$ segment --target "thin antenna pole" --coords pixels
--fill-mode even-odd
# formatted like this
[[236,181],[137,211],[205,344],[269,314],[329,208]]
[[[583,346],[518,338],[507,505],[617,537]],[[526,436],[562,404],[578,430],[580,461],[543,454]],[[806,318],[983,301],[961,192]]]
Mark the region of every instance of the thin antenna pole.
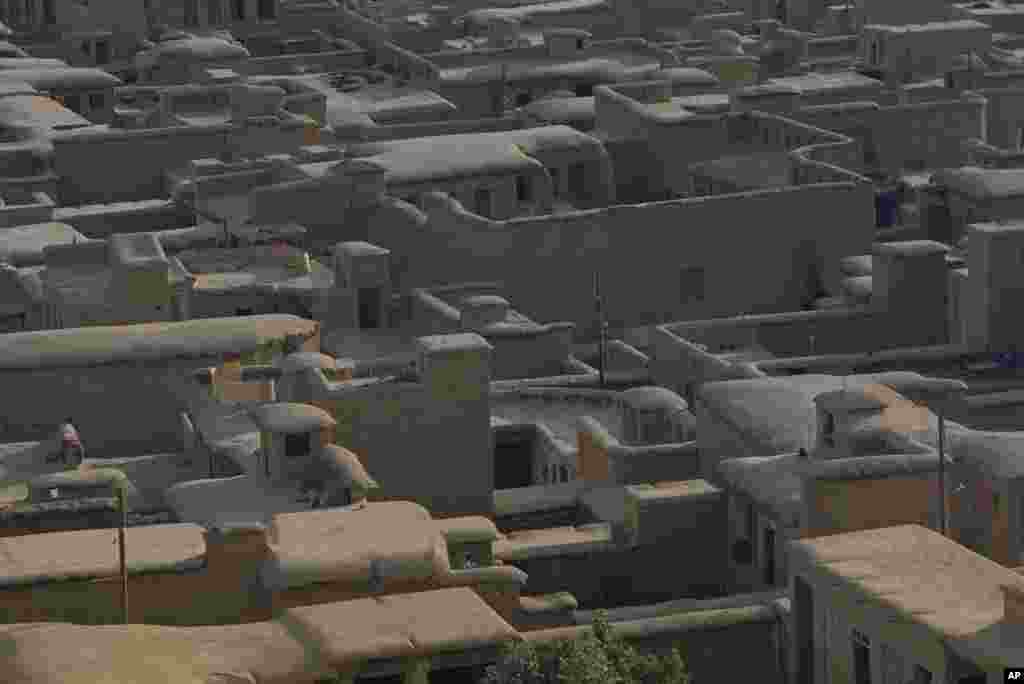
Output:
[[119,566],[121,583],[120,600],[121,618],[122,624],[128,624],[128,579],[126,559],[126,548],[125,541],[127,522],[127,508],[124,488],[119,482],[117,492],[118,506],[120,510],[120,521],[118,533]]
[[939,457],[938,472],[939,502],[940,508],[939,513],[940,531],[944,536],[948,534],[946,502],[945,452],[945,439],[944,420],[943,411],[937,411],[938,425],[938,447]]
[[598,361],[599,373],[599,384],[602,389],[606,386],[606,347],[607,325],[604,314],[603,300],[600,289],[600,281],[599,272],[594,272],[594,295],[599,327],[599,357]]

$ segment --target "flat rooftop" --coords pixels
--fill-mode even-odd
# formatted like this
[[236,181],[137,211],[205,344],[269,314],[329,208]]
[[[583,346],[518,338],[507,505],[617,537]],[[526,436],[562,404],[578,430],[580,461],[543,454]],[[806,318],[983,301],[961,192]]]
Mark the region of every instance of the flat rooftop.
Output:
[[1000,586],[1005,585],[1024,590],[1024,581],[1019,574],[971,551],[938,533],[919,526],[899,526],[829,536],[793,542],[792,553],[866,598],[869,606],[897,614],[900,620],[921,625],[963,657],[984,668],[1007,667],[1024,662],[1024,626],[1008,623],[1004,618],[1004,600]]

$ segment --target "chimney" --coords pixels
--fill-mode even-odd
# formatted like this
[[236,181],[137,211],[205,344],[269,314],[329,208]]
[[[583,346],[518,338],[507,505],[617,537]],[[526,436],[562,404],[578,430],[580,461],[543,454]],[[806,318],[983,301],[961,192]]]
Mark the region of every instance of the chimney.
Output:
[[1004,599],[1004,622],[1015,625],[1024,625],[1024,589],[1019,585],[1011,585],[1007,584],[1000,587],[1003,593]]
[[455,401],[487,398],[489,394],[492,345],[475,333],[454,334],[422,337],[417,340],[420,352],[419,369],[421,380],[429,389],[435,398]]

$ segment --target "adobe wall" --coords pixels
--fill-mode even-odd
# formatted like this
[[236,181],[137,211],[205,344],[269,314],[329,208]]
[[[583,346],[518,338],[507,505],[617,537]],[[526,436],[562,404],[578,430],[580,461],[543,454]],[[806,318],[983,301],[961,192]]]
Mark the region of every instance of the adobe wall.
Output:
[[487,335],[486,339],[494,348],[492,359],[492,373],[495,380],[543,377],[564,373],[566,362],[571,352],[571,343],[574,331],[570,328],[562,329],[551,327],[538,332],[526,334]]
[[436,516],[471,515],[491,515],[493,511],[493,451],[491,447],[490,408],[486,396],[478,400],[437,397],[425,386],[414,383],[379,383],[314,403],[332,414],[337,421],[335,441],[356,453],[367,470],[382,486],[376,497],[389,500],[409,500],[423,505]]
[[[128,591],[128,613],[130,622],[185,626],[209,624],[233,624],[270,619],[270,610],[253,608],[248,594],[237,574],[216,576],[203,569],[180,573],[129,574]],[[57,581],[19,588],[0,590],[0,623],[47,621],[60,621],[81,624],[119,624],[121,583],[118,577],[100,579]],[[110,543],[111,558],[116,565],[117,545]],[[197,596],[203,596],[202,601],[192,600]],[[111,530],[111,540],[115,539],[115,531]]]
[[[230,125],[198,129],[176,128],[143,131],[58,135],[53,138],[55,153],[55,171],[60,176],[59,195],[62,204],[85,204],[147,199],[164,196],[166,191],[165,171],[185,166],[190,160],[217,156],[228,150]],[[104,173],[96,173],[96,159],[104,159]]]
[[180,429],[178,414],[183,408],[183,399],[202,390],[191,385],[191,373],[200,368],[216,365],[217,361],[198,359],[145,363],[98,365],[90,367],[51,368],[30,370],[0,369],[0,383],[5,389],[0,416],[0,431],[8,441],[35,441],[46,438],[65,417],[72,416],[90,456],[134,456],[157,452],[174,452],[180,449]]
[[938,478],[936,473],[925,473],[914,476],[909,476],[836,481],[816,481],[805,486],[806,529],[803,535],[809,537],[908,524],[937,527]]
[[[807,300],[806,283],[792,277],[795,254],[803,244],[811,245],[827,286],[838,288],[840,257],[868,252],[874,232],[874,200],[872,188],[840,183],[704,198],[695,198],[640,205],[622,205],[570,214],[495,222],[451,208],[451,202],[428,198],[428,227],[419,230],[374,223],[368,240],[407,258],[395,284],[400,289],[462,281],[503,281],[508,298],[537,320],[559,320],[574,311],[577,328],[586,329],[592,321],[594,271],[600,269],[608,323],[612,329],[678,320],[760,312],[796,310]],[[682,268],[704,268],[704,301],[681,301]],[[743,274],[744,286],[736,286],[736,274]]]
[[104,239],[115,233],[126,233],[145,232],[190,227],[196,224],[194,215],[169,202],[163,203],[101,207],[96,207],[96,211],[80,211],[59,207],[54,210],[54,220],[67,223],[89,238]]
[[885,107],[872,114],[870,118],[879,168],[885,169],[905,168],[916,162],[924,162],[928,168],[957,167],[964,161],[963,142],[971,138],[986,139],[986,105],[984,101],[959,101],[933,102]]
[[[523,594],[542,594],[566,591],[574,594],[582,610],[661,602],[683,598],[704,598],[721,595],[726,567],[725,532],[725,497],[712,497],[693,501],[684,506],[671,506],[673,521],[671,525],[661,524],[648,542],[633,548],[573,553],[571,545],[562,553],[549,557],[505,561],[527,572],[528,578]],[[657,526],[658,522],[650,515],[649,525]],[[666,556],[666,549],[674,549],[670,556]]]

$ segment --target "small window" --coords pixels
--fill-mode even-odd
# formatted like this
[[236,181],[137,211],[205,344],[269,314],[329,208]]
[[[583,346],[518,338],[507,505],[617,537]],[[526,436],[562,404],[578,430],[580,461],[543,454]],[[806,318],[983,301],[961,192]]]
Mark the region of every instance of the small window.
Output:
[[104,94],[100,93],[93,93],[88,96],[90,109],[94,111],[101,110],[104,108],[105,100]]
[[492,212],[491,199],[491,193],[489,189],[484,188],[480,188],[475,191],[475,205],[477,213],[483,216],[490,217]]
[[830,413],[826,412],[825,417],[825,423],[823,429],[823,440],[825,445],[829,447],[835,447],[835,417]]
[[582,163],[572,164],[569,170],[569,174],[570,192],[577,197],[585,197],[587,193],[586,178],[586,165]]
[[553,168],[548,170],[552,185],[552,193],[554,196],[558,196],[560,192],[560,178],[558,169]]
[[232,0],[233,14],[234,19],[238,21],[244,21],[246,17],[245,8],[245,0]]
[[870,641],[868,637],[858,630],[854,629],[851,633],[851,644],[853,652],[853,657],[854,673],[853,684],[871,684],[872,680],[871,673]]
[[260,19],[265,21],[275,19],[276,13],[275,0],[258,0],[258,15]]
[[516,184],[517,200],[522,203],[530,201],[530,182],[528,178],[523,176],[516,176]]
[[593,94],[593,86],[590,84],[580,84],[575,86],[574,92],[577,97],[591,97]]
[[681,270],[680,287],[680,294],[682,303],[687,304],[702,303],[705,299],[705,269],[701,267],[686,267]]
[[90,43],[87,41],[80,43],[80,49],[83,53],[87,55],[91,55],[90,47]]
[[577,50],[583,50],[584,48],[584,41],[581,37],[576,40],[576,46]]
[[302,433],[300,434],[289,434],[285,435],[285,456],[288,458],[298,458],[307,456],[312,452],[312,433]]
[[61,99],[63,106],[77,113],[81,113],[81,105],[80,96],[77,94],[66,94]]
[[184,22],[186,26],[194,27],[199,25],[199,11],[198,0],[185,0],[185,13]]
[[531,101],[531,95],[527,92],[516,94],[515,101],[515,105],[518,107],[522,107],[528,105]]
[[110,54],[109,45],[106,40],[100,40],[95,43],[96,54],[95,55],[95,60],[97,64],[107,64],[110,60]]

